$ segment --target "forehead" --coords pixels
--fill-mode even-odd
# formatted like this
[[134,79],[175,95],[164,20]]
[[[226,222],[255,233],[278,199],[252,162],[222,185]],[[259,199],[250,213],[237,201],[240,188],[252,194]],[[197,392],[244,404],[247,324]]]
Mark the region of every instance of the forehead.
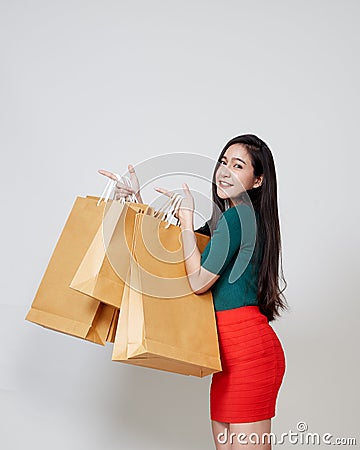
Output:
[[245,161],[247,161],[248,157],[248,153],[245,147],[241,144],[233,144],[226,150],[223,156],[225,156],[228,160],[234,157],[238,157],[244,160]]

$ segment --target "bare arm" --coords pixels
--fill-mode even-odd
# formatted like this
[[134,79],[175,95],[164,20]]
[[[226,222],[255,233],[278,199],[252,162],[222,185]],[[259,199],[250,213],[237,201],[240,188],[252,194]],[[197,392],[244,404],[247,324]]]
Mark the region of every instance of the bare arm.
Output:
[[[216,282],[220,275],[215,274],[207,270],[201,266],[201,254],[197,245],[197,241],[194,229],[194,223],[193,219],[194,213],[194,199],[186,183],[183,184],[185,196],[182,201],[175,214],[175,217],[179,218],[180,222],[184,256],[187,275],[191,288],[195,294],[200,294],[209,290],[212,285]],[[161,193],[170,197],[174,194],[166,189],[158,187],[154,187],[154,189]]]

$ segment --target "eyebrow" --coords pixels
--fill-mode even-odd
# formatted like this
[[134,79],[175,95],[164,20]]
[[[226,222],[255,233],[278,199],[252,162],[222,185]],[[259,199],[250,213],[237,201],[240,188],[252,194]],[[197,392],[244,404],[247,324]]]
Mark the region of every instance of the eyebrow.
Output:
[[[231,158],[234,160],[235,159],[240,161],[244,164],[246,165],[245,161],[242,160],[242,159],[235,157]],[[220,159],[224,159],[223,158],[227,160],[227,158],[228,157],[224,156]]]

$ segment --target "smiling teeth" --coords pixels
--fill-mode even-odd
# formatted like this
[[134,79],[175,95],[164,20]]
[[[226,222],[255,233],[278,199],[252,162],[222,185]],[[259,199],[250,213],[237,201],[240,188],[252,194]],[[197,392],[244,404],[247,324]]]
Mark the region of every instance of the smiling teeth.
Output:
[[220,182],[219,183],[224,185],[226,186],[230,186],[232,185],[226,182],[224,182],[220,180]]

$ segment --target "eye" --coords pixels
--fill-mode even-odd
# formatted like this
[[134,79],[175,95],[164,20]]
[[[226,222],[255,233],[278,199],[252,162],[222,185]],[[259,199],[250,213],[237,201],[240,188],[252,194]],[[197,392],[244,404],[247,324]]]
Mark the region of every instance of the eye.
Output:
[[242,168],[242,166],[238,164],[234,165],[237,166],[241,168]]

